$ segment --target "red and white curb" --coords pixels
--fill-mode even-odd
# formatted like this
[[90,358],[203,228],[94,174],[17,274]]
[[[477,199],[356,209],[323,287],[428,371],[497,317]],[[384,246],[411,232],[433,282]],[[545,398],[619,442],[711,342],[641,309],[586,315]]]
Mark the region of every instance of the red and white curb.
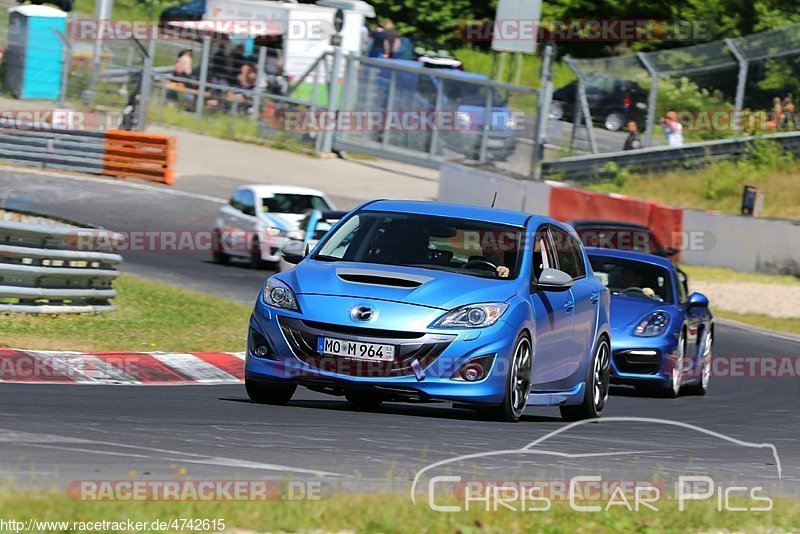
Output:
[[163,352],[92,351],[88,352],[58,351],[41,351],[0,348],[0,382],[13,383],[109,384],[146,385],[173,384],[209,384],[242,383],[244,374],[244,353],[220,352],[173,353]]

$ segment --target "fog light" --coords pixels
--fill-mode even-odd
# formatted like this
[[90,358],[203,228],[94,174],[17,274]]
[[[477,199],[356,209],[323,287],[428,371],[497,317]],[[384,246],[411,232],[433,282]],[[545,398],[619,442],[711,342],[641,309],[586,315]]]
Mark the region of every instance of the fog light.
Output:
[[474,382],[485,379],[488,375],[493,363],[495,357],[494,353],[473,358],[460,367],[451,377],[451,379],[461,381]]
[[264,345],[258,345],[256,348],[255,352],[256,356],[263,358],[267,356],[269,353],[269,349]]
[[275,359],[273,352],[268,342],[262,334],[251,328],[249,333],[250,341],[250,349],[252,354],[258,358]]
[[482,365],[478,363],[470,363],[465,366],[462,370],[461,375],[464,380],[471,382],[476,381],[480,379],[484,376],[485,371]]

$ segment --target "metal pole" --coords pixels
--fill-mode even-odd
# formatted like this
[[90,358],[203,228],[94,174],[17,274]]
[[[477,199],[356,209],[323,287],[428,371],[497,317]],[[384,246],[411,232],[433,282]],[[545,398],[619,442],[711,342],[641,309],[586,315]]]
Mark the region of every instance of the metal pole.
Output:
[[[438,119],[442,104],[443,96],[443,86],[445,82],[444,80],[440,80],[440,82],[437,86],[434,111],[434,124],[438,125],[439,123]],[[431,158],[436,156],[439,134],[438,127],[435,126],[431,134],[429,150],[429,154]]]
[[[88,99],[90,106],[94,106],[95,102],[102,52],[102,32],[98,31],[97,35],[94,41],[92,61],[93,59],[88,95]],[[95,7],[95,19],[101,24],[105,23],[111,16],[113,4],[113,0],[96,0]]]
[[66,103],[68,84],[69,70],[72,56],[70,43],[66,36],[58,29],[53,29],[62,46],[62,63],[61,82],[59,101],[59,105],[62,109],[66,107]]
[[260,106],[264,88],[266,84],[266,74],[265,70],[267,55],[267,47],[261,46],[259,50],[257,69],[257,74],[255,87],[253,91],[253,119],[257,120],[259,116]]
[[202,44],[200,77],[198,86],[198,92],[196,100],[196,106],[195,113],[198,118],[202,116],[204,105],[208,71],[209,57],[210,55],[211,35],[204,35]]
[[[341,36],[338,34],[333,36],[332,43],[334,46],[334,56],[333,63],[330,75],[330,84],[328,92],[328,102],[327,111],[330,117],[335,116],[338,104],[337,97],[339,86],[339,72],[341,68],[342,57],[343,55],[341,44]],[[332,151],[333,139],[336,127],[327,129],[324,133],[323,141],[321,149],[322,153],[329,153]]]
[[544,153],[543,143],[547,132],[548,118],[552,94],[552,58],[554,54],[554,49],[553,45],[548,43],[545,47],[543,54],[543,61],[540,76],[541,84],[536,121],[536,128],[534,135],[531,168],[533,178],[537,180],[541,180],[541,169]]
[[573,116],[573,122],[570,143],[570,149],[573,153],[576,149],[578,138],[578,131],[580,124],[582,120],[582,110],[579,99],[576,98],[574,107]]
[[637,57],[647,71],[651,79],[651,85],[648,100],[648,110],[646,122],[645,139],[644,145],[648,147],[653,146],[652,142],[655,119],[658,90],[658,83],[659,75],[657,70],[644,52],[638,52]]
[[516,52],[516,64],[515,68],[514,81],[513,80],[514,85],[521,85],[521,77],[523,62],[523,54],[520,52]]
[[487,147],[489,138],[489,134],[492,126],[493,118],[493,87],[489,86],[485,86],[486,93],[486,98],[484,114],[483,128],[479,153],[479,163],[485,163],[487,155]]
[[140,88],[138,113],[137,122],[137,130],[142,131],[146,130],[147,116],[147,111],[152,85],[152,71],[156,40],[155,36],[151,35],[151,39],[149,40],[147,53],[144,59]]
[[748,73],[748,61],[744,55],[732,39],[726,37],[725,42],[726,44],[737,61],[739,65],[738,81],[735,99],[734,119],[734,137],[738,137],[741,124],[738,120],[743,109],[745,91]]
[[160,98],[159,111],[157,120],[159,125],[163,123],[164,109],[166,105],[167,89],[167,80],[163,78],[161,79]]
[[497,75],[496,79],[502,82],[505,74],[505,66],[507,58],[506,52],[500,52],[499,63]]
[[598,150],[593,130],[592,118],[586,95],[585,82],[585,77],[581,69],[577,66],[572,58],[567,56],[564,60],[578,79],[578,98],[581,108],[581,113],[585,122],[591,152],[597,154]]
[[389,117],[393,111],[394,102],[396,87],[396,70],[392,70],[386,105],[386,121],[384,124],[382,142],[382,149],[386,150],[389,144],[389,134],[386,130],[386,126],[388,123]]

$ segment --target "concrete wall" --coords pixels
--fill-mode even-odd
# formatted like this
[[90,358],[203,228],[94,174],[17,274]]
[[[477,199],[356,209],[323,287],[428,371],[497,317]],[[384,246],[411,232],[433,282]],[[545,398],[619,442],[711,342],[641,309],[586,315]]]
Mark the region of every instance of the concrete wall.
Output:
[[[731,268],[739,271],[800,275],[800,222],[796,222],[716,214],[693,210],[683,210],[647,203],[651,206],[649,227],[659,229],[666,234],[678,231],[681,235],[671,241],[681,250],[680,261],[688,264]],[[570,201],[565,212],[565,205],[553,206],[552,202],[558,202],[566,188],[562,183],[523,181],[453,163],[444,163],[441,169],[438,200],[477,205],[490,205],[494,191],[498,192],[496,206],[555,217],[568,213],[571,219],[581,219],[579,201]],[[630,202],[632,211],[641,201],[616,195],[613,203]],[[588,218],[597,218],[597,212],[587,209]],[[551,194],[555,188],[559,189],[559,193]],[[625,211],[623,206],[616,213]]]

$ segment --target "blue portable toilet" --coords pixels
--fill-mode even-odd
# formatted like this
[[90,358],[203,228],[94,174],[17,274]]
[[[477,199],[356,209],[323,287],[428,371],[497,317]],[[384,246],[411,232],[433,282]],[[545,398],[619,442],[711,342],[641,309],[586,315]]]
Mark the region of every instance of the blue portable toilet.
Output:
[[22,99],[33,99],[56,100],[60,95],[63,64],[63,47],[56,33],[56,29],[66,36],[66,13],[56,8],[43,5],[22,5],[9,8],[8,45],[5,52],[5,86],[16,97]]

